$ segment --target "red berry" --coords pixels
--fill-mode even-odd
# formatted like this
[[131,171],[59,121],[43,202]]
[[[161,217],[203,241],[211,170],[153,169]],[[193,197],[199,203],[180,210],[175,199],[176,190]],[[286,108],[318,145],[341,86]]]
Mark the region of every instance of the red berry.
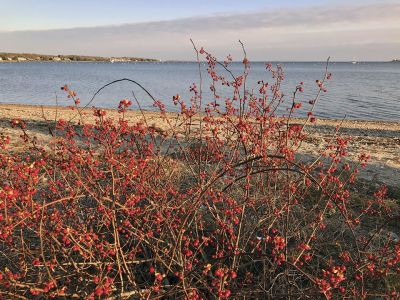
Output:
[[103,293],[103,288],[99,287],[97,287],[94,292],[95,295],[97,296],[101,296]]
[[231,291],[230,290],[226,290],[224,294],[225,297],[227,298],[231,295]]
[[222,269],[217,269],[214,274],[215,274],[215,276],[222,278],[224,275],[224,273]]

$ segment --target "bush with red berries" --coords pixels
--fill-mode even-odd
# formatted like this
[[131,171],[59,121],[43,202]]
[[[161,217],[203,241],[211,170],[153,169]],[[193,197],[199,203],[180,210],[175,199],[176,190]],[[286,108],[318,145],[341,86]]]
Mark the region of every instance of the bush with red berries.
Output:
[[[147,298],[224,299],[233,298],[270,299],[289,298],[337,298],[400,297],[395,285],[389,283],[398,275],[400,264],[400,242],[390,235],[390,226],[398,215],[397,208],[386,201],[384,186],[370,199],[354,202],[351,191],[357,177],[357,167],[366,163],[368,156],[362,155],[358,164],[349,164],[345,161],[349,141],[341,136],[339,127],[327,141],[323,141],[319,156],[308,159],[301,155],[303,143],[308,137],[307,129],[317,121],[313,111],[331,76],[327,71],[316,85],[316,98],[302,100],[303,84],[299,83],[289,101],[280,89],[284,76],[282,67],[267,64],[266,69],[271,75],[271,82],[259,81],[257,89],[249,90],[246,85],[251,63],[245,55],[242,74],[236,75],[229,68],[232,60],[230,56],[222,64],[202,48],[197,54],[205,58],[212,86],[203,86],[203,81],[190,87],[192,99],[183,99],[178,94],[171,99],[180,111],[171,117],[160,100],[152,99],[166,125],[162,131],[150,126],[145,113],[139,122],[128,122],[125,117],[126,110],[135,105],[129,100],[122,100],[118,107],[120,119],[108,118],[106,110],[94,109],[95,123],[86,122],[75,93],[67,85],[62,88],[74,102],[75,108],[80,114],[80,123],[59,119],[51,129],[52,136],[48,144],[41,144],[29,134],[22,120],[12,120],[11,125],[19,129],[29,151],[17,152],[7,145],[13,137],[0,136],[0,295],[4,298],[26,299],[36,298],[135,299]],[[305,118],[294,121],[292,116],[302,107],[309,110]],[[278,113],[285,100],[291,102],[285,115]],[[204,99],[204,88],[210,89],[213,99]]]

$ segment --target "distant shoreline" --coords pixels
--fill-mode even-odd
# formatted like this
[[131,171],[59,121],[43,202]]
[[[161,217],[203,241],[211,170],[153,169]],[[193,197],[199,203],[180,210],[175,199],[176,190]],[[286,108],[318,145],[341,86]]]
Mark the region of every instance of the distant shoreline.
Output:
[[75,55],[52,55],[44,54],[22,53],[14,53],[0,52],[0,63],[3,62],[156,62],[160,60],[152,58],[129,57],[125,56],[121,57],[105,57],[97,56]]
[[[74,61],[54,61],[48,60],[50,61],[42,60],[36,60],[16,61],[1,61],[0,59],[0,63],[33,63],[37,62],[46,63],[85,63],[83,62],[91,63],[95,63],[99,62],[104,63],[111,63],[111,61],[107,60],[100,60],[92,61],[88,60]],[[129,60],[123,61],[114,61],[114,63],[119,63],[123,62],[132,63],[139,63],[144,62],[142,63],[149,62],[161,62],[158,60],[152,60],[148,59],[150,60],[140,60],[134,61],[136,60],[127,61]]]
[[[171,59],[163,60],[152,58],[130,57],[126,56],[116,57],[113,56],[109,57],[96,56],[78,55],[70,54],[72,55],[53,55],[45,54],[23,53],[16,53],[0,52],[0,63],[19,62],[153,62],[176,63],[198,63],[194,60],[181,60]],[[326,63],[326,61],[303,61],[297,60],[293,61],[283,60],[268,60],[268,62],[275,63]],[[400,59],[392,59],[394,60],[383,61],[357,61],[357,64],[362,63],[399,63]],[[329,64],[342,63],[354,63],[354,61],[339,61],[331,60]],[[251,63],[265,63],[266,61],[255,60]],[[232,61],[232,63],[242,63],[242,61]]]

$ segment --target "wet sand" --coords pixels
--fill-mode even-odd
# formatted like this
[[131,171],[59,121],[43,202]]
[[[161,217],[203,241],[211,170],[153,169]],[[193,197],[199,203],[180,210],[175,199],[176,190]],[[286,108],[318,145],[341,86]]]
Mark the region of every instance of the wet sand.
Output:
[[[307,126],[309,136],[301,148],[302,153],[315,156],[323,145],[320,141],[330,139],[337,125],[341,123],[340,132],[341,136],[352,138],[349,149],[349,159],[355,161],[360,153],[368,153],[371,157],[371,161],[360,174],[362,178],[375,184],[384,183],[393,187],[400,187],[400,122],[363,121],[343,120],[327,120],[319,119],[315,125]],[[25,120],[27,124],[27,130],[36,136],[40,142],[49,138],[48,126],[42,115],[49,121],[61,118],[68,120],[72,119],[76,121],[80,118],[77,112],[65,107],[59,107],[45,106],[45,107],[26,105],[0,104],[0,132],[11,137],[18,136],[18,131],[10,127],[9,123],[11,119],[19,118]],[[148,125],[164,130],[168,129],[167,122],[160,117],[158,112],[144,112]],[[125,117],[128,121],[133,122],[141,120],[143,116],[141,112],[131,110],[126,112]],[[86,122],[93,122],[95,118],[91,109],[87,109],[82,112]],[[121,116],[116,110],[106,109],[108,116],[117,118]],[[17,139],[12,139],[12,147],[21,147]],[[171,113],[167,116],[172,120],[176,115]],[[302,123],[301,119],[292,121]]]

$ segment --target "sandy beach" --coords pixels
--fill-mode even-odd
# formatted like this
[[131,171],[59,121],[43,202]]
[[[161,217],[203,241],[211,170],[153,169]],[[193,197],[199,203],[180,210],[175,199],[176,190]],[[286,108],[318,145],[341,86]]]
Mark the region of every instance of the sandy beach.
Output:
[[[349,149],[349,159],[355,161],[360,153],[367,153],[371,156],[371,160],[367,167],[360,172],[361,178],[375,184],[384,183],[394,188],[400,187],[400,122],[383,122],[379,121],[327,120],[319,119],[315,125],[308,126],[306,130],[309,132],[309,136],[303,146],[301,151],[306,155],[317,155],[319,147],[322,147],[321,141],[329,139],[334,131],[336,126],[342,122],[340,131],[342,136],[350,136],[352,139]],[[25,120],[27,124],[27,130],[38,138],[39,141],[44,141],[49,138],[48,123],[43,119],[43,114],[48,121],[54,121],[56,117],[68,120],[71,119],[78,120],[79,116],[77,112],[65,107],[39,106],[8,104],[0,104],[0,133],[13,137],[19,135],[16,129],[12,129],[9,124],[10,119],[19,118]],[[146,111],[144,113],[149,125],[162,130],[168,128],[166,122],[160,118],[159,113]],[[125,116],[128,121],[133,122],[138,121],[143,118],[142,112],[131,110],[126,112]],[[83,113],[85,120],[89,122],[95,121],[91,109],[85,109]],[[120,116],[116,110],[107,109],[107,115],[116,118]],[[16,148],[21,147],[17,139],[12,139],[12,146]],[[175,114],[171,113],[169,117],[173,118]]]

